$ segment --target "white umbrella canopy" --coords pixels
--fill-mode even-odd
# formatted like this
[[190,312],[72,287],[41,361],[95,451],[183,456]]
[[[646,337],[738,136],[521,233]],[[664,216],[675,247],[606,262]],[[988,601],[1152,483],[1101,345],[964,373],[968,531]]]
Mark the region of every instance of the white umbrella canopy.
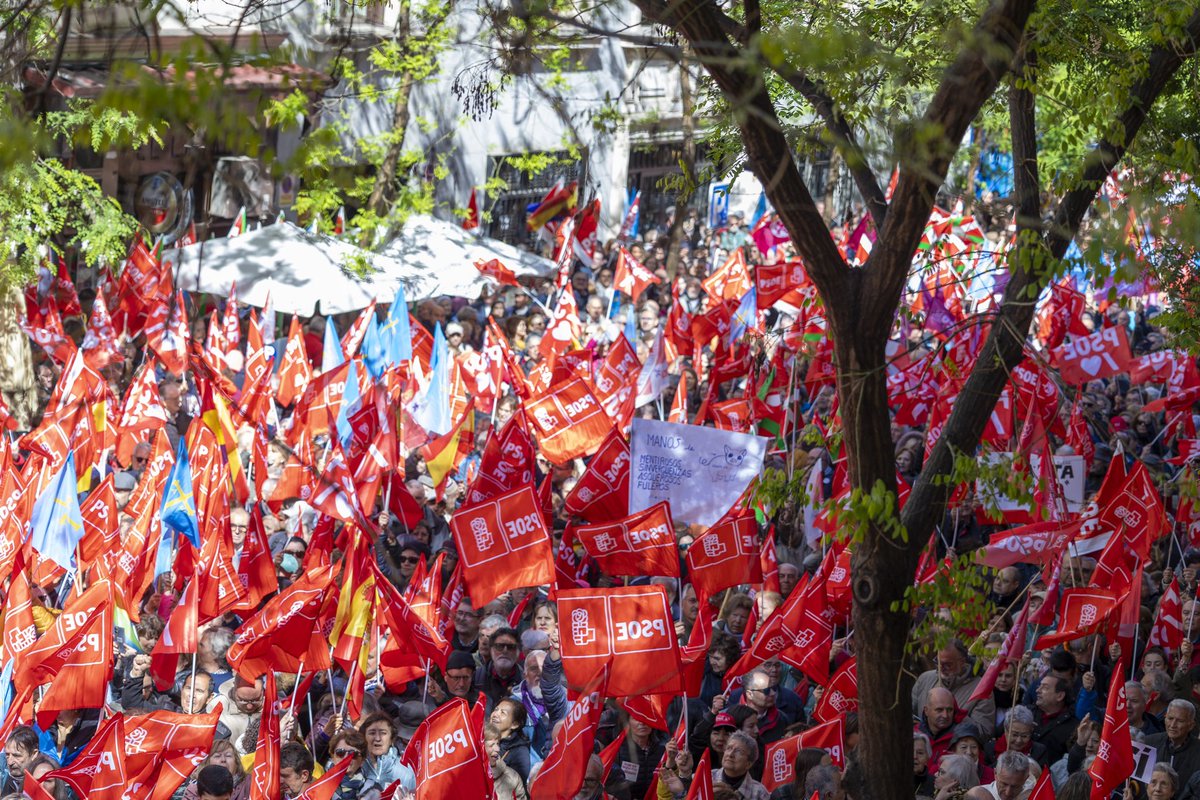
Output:
[[383,249],[382,253],[403,265],[401,276],[414,276],[415,285],[405,284],[407,299],[411,301],[447,295],[474,299],[492,282],[482,276],[474,265],[476,261],[500,260],[519,277],[545,277],[555,274],[555,262],[497,240],[473,234],[455,223],[439,220],[427,215],[413,215],[407,220],[398,236]]
[[[238,301],[263,308],[269,296],[275,310],[310,317],[318,310],[325,315],[354,311],[366,307],[373,300],[388,302],[393,300],[398,283],[404,283],[407,291],[419,283],[416,271],[385,255],[377,254],[331,236],[311,233],[288,222],[283,222],[245,233],[232,239],[214,239],[167,252],[163,259],[173,267],[177,288],[227,297],[236,280]],[[364,277],[353,274],[347,267],[360,259],[374,270]]]

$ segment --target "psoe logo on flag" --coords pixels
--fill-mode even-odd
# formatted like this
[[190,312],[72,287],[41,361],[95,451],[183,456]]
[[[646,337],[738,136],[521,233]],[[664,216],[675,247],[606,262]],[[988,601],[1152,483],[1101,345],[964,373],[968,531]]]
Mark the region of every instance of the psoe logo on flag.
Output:
[[589,623],[589,616],[587,610],[582,608],[576,608],[571,615],[571,625],[572,641],[575,646],[582,647],[592,644],[596,639],[596,630]]

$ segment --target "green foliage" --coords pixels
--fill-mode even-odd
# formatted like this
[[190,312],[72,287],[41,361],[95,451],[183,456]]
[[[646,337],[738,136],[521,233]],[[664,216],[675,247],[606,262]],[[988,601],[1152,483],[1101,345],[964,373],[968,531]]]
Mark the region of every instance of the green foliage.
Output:
[[926,583],[915,584],[907,590],[903,601],[894,604],[892,611],[903,611],[916,617],[916,623],[908,641],[908,652],[915,656],[924,656],[947,645],[951,639],[960,638],[962,630],[986,630],[995,610],[986,600],[991,581],[984,570],[974,563],[973,555],[963,554],[939,564],[932,580]]

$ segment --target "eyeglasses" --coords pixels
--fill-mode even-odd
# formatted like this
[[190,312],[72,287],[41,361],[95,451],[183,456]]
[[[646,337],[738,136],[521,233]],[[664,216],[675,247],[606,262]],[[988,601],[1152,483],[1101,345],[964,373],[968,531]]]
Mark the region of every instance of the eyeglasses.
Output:
[[237,525],[231,524],[231,530],[236,531],[240,530],[243,531],[248,530],[248,525]]
[[304,557],[305,553],[304,551],[290,550],[286,550],[282,551],[287,555],[291,555],[296,558],[300,559]]
[[493,649],[505,651],[516,651],[518,648],[515,643],[493,643],[492,646]]
[[356,749],[341,748],[337,748],[334,752],[340,759],[348,756],[359,756],[361,752]]
[[147,457],[141,456],[134,456],[132,460],[135,463],[144,463],[148,460]]
[[419,557],[415,557],[401,556],[399,560],[401,563],[408,564],[416,564],[420,561]]
[[774,695],[778,692],[777,688],[769,686],[761,689],[756,688],[754,689],[746,689],[747,693],[752,692],[758,692],[767,696]]

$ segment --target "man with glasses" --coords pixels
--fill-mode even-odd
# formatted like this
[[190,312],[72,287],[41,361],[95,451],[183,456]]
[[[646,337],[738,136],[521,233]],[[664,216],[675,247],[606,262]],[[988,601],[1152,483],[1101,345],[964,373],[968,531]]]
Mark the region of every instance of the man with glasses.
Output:
[[[779,712],[783,718],[785,727],[800,721],[804,720],[804,703],[796,692],[783,686],[784,665],[775,657],[762,663],[758,668],[765,672],[768,678],[768,686],[775,689],[774,700],[774,706]],[[743,690],[737,689],[730,696],[730,705],[742,703]]]
[[771,685],[771,678],[765,669],[760,667],[750,671],[743,681],[743,704],[754,710],[758,716],[759,739],[764,745],[783,739],[791,722],[777,708],[778,687]]
[[235,569],[239,567],[249,526],[250,516],[244,508],[233,508],[229,515],[232,542],[234,549],[233,562]]
[[454,632],[450,644],[454,650],[472,653],[477,651],[479,644],[479,635],[482,612],[474,609],[469,599],[465,597],[460,603],[454,617]]
[[522,676],[518,664],[520,650],[518,633],[512,628],[504,627],[497,630],[491,635],[489,642],[490,662],[479,667],[475,675],[475,683],[479,691],[483,693],[487,701],[486,711],[489,713],[498,702],[508,696],[513,688],[520,682]]
[[439,706],[456,698],[465,699],[469,705],[473,705],[478,695],[475,685],[476,663],[471,653],[460,650],[451,651],[443,677],[445,689],[436,681],[430,680],[428,684],[429,697]]
[[573,800],[609,800],[610,796],[603,791],[603,763],[598,755],[592,754],[589,759],[584,779],[580,789],[575,796]]

